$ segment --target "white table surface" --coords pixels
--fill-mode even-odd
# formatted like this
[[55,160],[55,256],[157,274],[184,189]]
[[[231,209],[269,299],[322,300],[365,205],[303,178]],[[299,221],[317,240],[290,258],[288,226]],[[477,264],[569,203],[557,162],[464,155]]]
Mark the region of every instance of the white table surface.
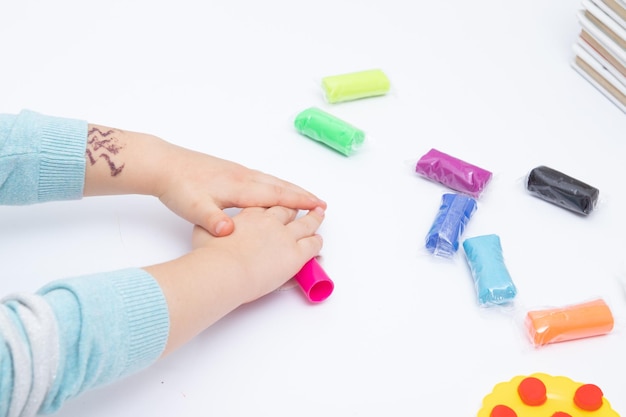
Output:
[[[337,286],[331,297],[319,305],[308,304],[296,289],[274,293],[231,314],[179,351],[141,373],[68,402],[58,417],[145,416],[473,416],[495,383],[538,371],[599,385],[615,409],[626,414],[626,301],[619,277],[624,274],[626,116],[571,68],[572,48],[579,31],[576,1],[477,2],[339,1],[291,2],[282,0],[217,2],[171,1],[46,2],[6,1],[0,7],[0,112],[17,112],[22,108],[155,134],[172,142],[245,164],[304,186],[328,201],[327,218],[320,230],[326,240],[320,261]],[[186,252],[191,227],[150,197],[118,196],[0,209],[2,268],[1,293],[33,291],[51,279],[165,261]],[[495,173],[463,237],[494,233],[501,237],[506,264],[520,292],[512,310],[478,308],[472,280],[462,252],[446,263],[424,253],[424,240],[446,188],[416,176],[411,169],[417,158],[433,147]],[[604,297],[615,315],[615,330],[606,336],[534,348],[527,339],[520,320],[529,309],[573,304]],[[539,164],[552,167],[601,189],[596,211],[583,218],[529,195],[522,184],[526,173]],[[297,134],[291,126],[296,113],[310,106],[317,106],[367,131],[366,146],[349,159]],[[321,77],[372,68],[384,69],[393,84],[389,95],[331,106],[323,101]]]

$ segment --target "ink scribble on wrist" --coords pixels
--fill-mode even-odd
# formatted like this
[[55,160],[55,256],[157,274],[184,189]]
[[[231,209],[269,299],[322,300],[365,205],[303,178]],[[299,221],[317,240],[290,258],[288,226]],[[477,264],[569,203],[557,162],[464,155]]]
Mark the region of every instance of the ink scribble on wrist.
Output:
[[109,168],[112,177],[119,175],[125,167],[125,163],[122,162],[119,154],[124,147],[117,137],[121,131],[114,129],[103,128],[96,126],[91,126],[88,132],[86,155],[90,165],[94,165],[101,159],[105,161]]

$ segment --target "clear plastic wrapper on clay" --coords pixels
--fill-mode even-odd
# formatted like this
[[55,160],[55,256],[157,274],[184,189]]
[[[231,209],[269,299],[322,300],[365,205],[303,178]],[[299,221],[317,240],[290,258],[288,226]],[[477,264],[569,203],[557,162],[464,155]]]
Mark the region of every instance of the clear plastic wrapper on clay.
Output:
[[322,143],[346,156],[350,156],[362,146],[365,140],[365,132],[333,115],[315,107],[311,107],[300,112],[296,117],[294,121],[294,126],[299,133],[309,138]]
[[450,258],[457,252],[459,245],[459,240],[463,233],[469,220],[477,209],[477,201],[471,197],[462,194],[446,193],[442,197],[439,209],[430,229],[427,234],[425,247],[432,254],[446,258]]
[[527,336],[533,346],[540,347],[545,345],[604,335],[612,332],[615,326],[615,320],[611,309],[606,301],[602,298],[596,298],[591,300],[575,304],[571,304],[559,307],[554,307],[528,310],[524,318],[524,328]]
[[592,186],[554,169],[542,165],[533,169],[527,174],[525,182],[527,191],[531,194],[543,200],[579,214],[586,215],[590,214],[596,207],[599,196],[599,190]]
[[356,72],[327,76],[322,79],[322,86],[325,98],[328,103],[337,103],[384,95],[388,93],[390,89],[390,81],[386,74],[380,69],[370,69]]
[[421,157],[420,157],[415,166],[415,172],[420,175],[435,182],[442,184],[451,189],[458,192],[467,194],[475,198],[479,198],[491,180],[493,175],[492,172],[469,163],[433,148]]
[[517,294],[517,289],[505,264],[503,254],[501,243],[499,236],[494,234],[468,238],[463,241],[463,246],[466,257],[472,276],[479,305],[484,306],[491,306],[512,303]]

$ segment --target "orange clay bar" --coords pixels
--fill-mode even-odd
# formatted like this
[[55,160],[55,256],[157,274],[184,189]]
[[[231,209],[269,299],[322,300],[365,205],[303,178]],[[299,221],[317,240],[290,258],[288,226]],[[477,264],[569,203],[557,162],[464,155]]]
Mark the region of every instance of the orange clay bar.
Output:
[[540,346],[548,344],[602,335],[612,331],[614,324],[613,316],[607,304],[601,298],[586,303],[551,309],[532,311],[527,313],[525,324],[529,337],[535,346]]

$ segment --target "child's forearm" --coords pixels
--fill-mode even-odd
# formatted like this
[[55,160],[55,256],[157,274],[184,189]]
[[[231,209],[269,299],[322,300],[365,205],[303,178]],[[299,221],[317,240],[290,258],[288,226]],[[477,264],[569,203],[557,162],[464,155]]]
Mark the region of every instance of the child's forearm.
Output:
[[275,290],[296,274],[303,264],[318,254],[322,246],[322,239],[316,232],[324,217],[324,211],[319,207],[297,219],[295,210],[278,207],[268,209],[256,208],[243,209],[234,219],[237,225],[236,230],[231,235],[219,238],[212,236],[201,227],[194,227],[193,242],[194,250],[176,260],[144,268],[159,284],[167,302],[170,319],[170,333],[164,354],[171,352],[241,305],[259,298]]
[[235,263],[229,261],[229,255],[218,250],[202,253],[192,252],[178,259],[144,268],[147,272],[151,274],[159,284],[167,302],[170,318],[170,332],[163,357],[186,343],[198,334],[239,306],[244,302],[242,295],[246,291],[241,291],[238,287],[241,280],[241,268]]
[[88,196],[120,194],[136,194],[159,195],[158,185],[162,183],[162,175],[168,168],[167,159],[168,149],[172,145],[152,135],[115,129],[94,124],[89,124],[85,155],[86,161],[84,195]]
[[309,210],[319,207],[326,208],[326,203],[301,187],[270,175],[246,167],[236,163],[174,145],[152,135],[116,129],[90,124],[85,154],[86,162],[84,196],[115,194],[143,194],[157,196],[170,210],[194,224],[199,224],[216,236],[224,236],[232,233],[234,225],[231,219],[222,211],[226,208],[269,207],[278,205],[303,210]]

